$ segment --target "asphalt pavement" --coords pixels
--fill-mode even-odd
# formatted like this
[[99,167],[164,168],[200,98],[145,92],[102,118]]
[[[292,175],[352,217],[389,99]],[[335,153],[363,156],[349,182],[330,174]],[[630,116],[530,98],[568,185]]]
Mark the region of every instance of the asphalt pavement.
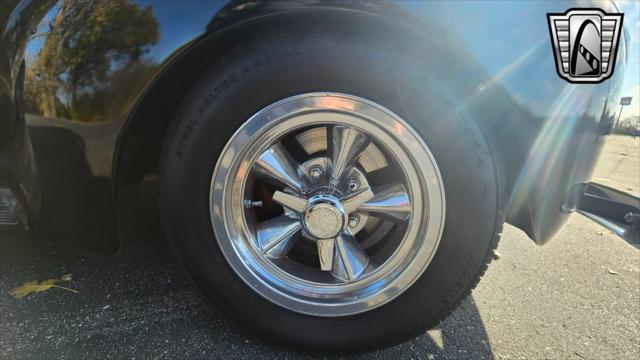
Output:
[[[253,337],[215,313],[191,288],[162,241],[157,244],[130,242],[118,255],[101,255],[13,232],[0,233],[0,359],[181,358],[257,359],[262,358],[296,359],[300,358],[429,359],[640,359],[640,250],[579,215],[573,215],[555,239],[545,246],[537,246],[518,229],[507,226],[497,251],[498,256],[472,295],[448,318],[436,328],[407,343],[381,351],[349,356],[298,352],[274,346]],[[617,136],[610,138],[593,180],[637,194],[640,189],[640,144],[638,139]],[[58,284],[76,292],[57,287],[16,300],[9,291],[29,281],[59,278],[70,274],[72,279]]]

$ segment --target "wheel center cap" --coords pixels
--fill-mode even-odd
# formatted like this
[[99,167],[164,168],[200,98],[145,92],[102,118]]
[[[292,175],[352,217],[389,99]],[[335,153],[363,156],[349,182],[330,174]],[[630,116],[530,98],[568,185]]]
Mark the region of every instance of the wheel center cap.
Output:
[[303,216],[303,225],[307,232],[312,236],[318,239],[324,239],[336,237],[342,231],[346,221],[346,217],[343,209],[338,199],[332,196],[324,195],[317,195],[310,198]]

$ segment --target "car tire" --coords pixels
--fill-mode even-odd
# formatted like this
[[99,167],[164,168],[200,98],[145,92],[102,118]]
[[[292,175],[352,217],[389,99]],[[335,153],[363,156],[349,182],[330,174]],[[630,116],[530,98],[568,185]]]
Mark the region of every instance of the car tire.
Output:
[[[301,348],[328,351],[361,351],[384,347],[406,341],[435,326],[451,312],[479,281],[492,257],[503,223],[503,199],[498,171],[486,138],[472,115],[453,106],[459,99],[456,91],[447,87],[447,80],[427,68],[412,53],[411,46],[402,47],[392,39],[372,39],[365,35],[335,30],[298,29],[264,37],[243,46],[214,65],[195,85],[178,110],[166,137],[161,160],[160,212],[166,233],[189,277],[201,293],[216,309],[258,335],[280,344]],[[402,293],[394,295],[393,299],[379,306],[340,316],[324,316],[281,306],[257,291],[255,285],[243,278],[229,261],[212,224],[212,177],[226,146],[248,120],[263,109],[291,97],[317,93],[346,94],[380,106],[394,116],[403,119],[426,145],[437,166],[444,191],[443,222],[437,247],[428,265]],[[431,59],[432,64],[446,59]]]

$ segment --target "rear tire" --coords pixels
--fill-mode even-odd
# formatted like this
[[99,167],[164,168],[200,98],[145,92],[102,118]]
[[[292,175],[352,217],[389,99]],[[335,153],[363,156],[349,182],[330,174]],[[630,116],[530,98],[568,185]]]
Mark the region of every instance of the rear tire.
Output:
[[[259,335],[281,344],[309,349],[341,351],[361,351],[393,345],[415,337],[445,318],[475,285],[484,272],[497,243],[503,220],[500,187],[495,163],[487,142],[474,118],[465,112],[450,112],[456,96],[446,88],[446,80],[427,72],[407,48],[400,48],[397,41],[377,39],[336,31],[301,30],[262,39],[240,49],[217,64],[197,83],[178,111],[167,136],[162,155],[160,205],[165,230],[189,276],[204,296],[215,308]],[[381,105],[406,121],[427,145],[439,169],[446,196],[445,222],[437,250],[427,268],[408,289],[385,304],[360,313],[344,316],[313,316],[284,308],[262,296],[238,276],[225,257],[214,234],[210,212],[210,186],[219,157],[234,134],[249,118],[265,107],[292,96],[314,92],[332,92],[355,95]],[[434,51],[432,56],[444,56],[444,52]]]

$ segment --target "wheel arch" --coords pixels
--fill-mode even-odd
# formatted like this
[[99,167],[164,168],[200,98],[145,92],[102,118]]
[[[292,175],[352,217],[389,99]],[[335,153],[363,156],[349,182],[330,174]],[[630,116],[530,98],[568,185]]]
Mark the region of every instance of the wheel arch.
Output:
[[309,26],[310,21],[320,26],[337,26],[346,18],[358,23],[349,25],[354,28],[395,24],[395,31],[399,31],[399,27],[405,25],[392,16],[380,16],[374,13],[339,7],[321,7],[319,8],[306,8],[288,12],[278,12],[236,20],[229,26],[214,26],[213,19],[206,33],[179,48],[162,64],[161,69],[138,98],[128,116],[119,134],[114,153],[113,171],[116,188],[138,182],[144,175],[138,165],[145,163],[136,159],[135,152],[150,159],[158,157],[159,147],[153,157],[140,153],[134,144],[139,138],[152,137],[161,141],[179,105],[197,80],[207,69],[210,65],[220,61],[240,47],[254,39],[300,25]]
[[[178,49],[166,60],[161,69],[137,101],[121,130],[114,153],[113,170],[113,182],[120,235],[133,231],[134,224],[126,225],[122,218],[140,217],[140,207],[148,210],[150,218],[157,219],[155,203],[158,167],[162,145],[167,131],[179,105],[201,75],[213,64],[220,61],[254,39],[299,26],[344,26],[385,36],[395,33],[410,34],[413,40],[432,36],[422,14],[411,14],[398,7],[393,11],[383,8],[372,8],[362,9],[343,6],[293,6],[286,9],[270,9],[219,22],[212,20],[204,34]],[[492,148],[506,197],[511,193],[532,141],[539,129],[531,128],[531,114],[514,100],[506,89],[500,86],[494,86],[488,91],[484,91],[481,97],[475,96],[476,84],[485,83],[490,76],[471,60],[465,58],[465,52],[455,40],[447,50],[456,53],[456,61],[468,67],[459,71],[465,75],[455,83],[457,95],[460,99],[471,98],[467,105],[483,130]],[[510,209],[507,221],[526,231],[530,237],[535,238],[526,219],[528,211]],[[140,185],[151,185],[152,190],[145,189],[142,196],[139,190],[131,190]],[[522,146],[517,149],[512,148],[514,133]],[[529,128],[527,132],[517,131],[521,127]]]
[[[211,65],[221,61],[235,51],[257,39],[300,26],[308,27],[312,24],[325,27],[347,25],[359,30],[375,28],[379,31],[384,28],[400,31],[407,26],[397,17],[343,7],[313,7],[309,8],[298,8],[283,12],[278,11],[226,22],[219,25],[212,20],[206,33],[179,48],[164,63],[159,71],[136,101],[122,127],[117,140],[113,158],[112,181],[118,221],[118,231],[122,240],[130,236],[137,238],[150,238],[160,235],[156,202],[158,179],[157,175],[164,138],[181,103],[193,86]],[[150,226],[140,226],[140,221]],[[144,228],[158,230],[149,232]]]

